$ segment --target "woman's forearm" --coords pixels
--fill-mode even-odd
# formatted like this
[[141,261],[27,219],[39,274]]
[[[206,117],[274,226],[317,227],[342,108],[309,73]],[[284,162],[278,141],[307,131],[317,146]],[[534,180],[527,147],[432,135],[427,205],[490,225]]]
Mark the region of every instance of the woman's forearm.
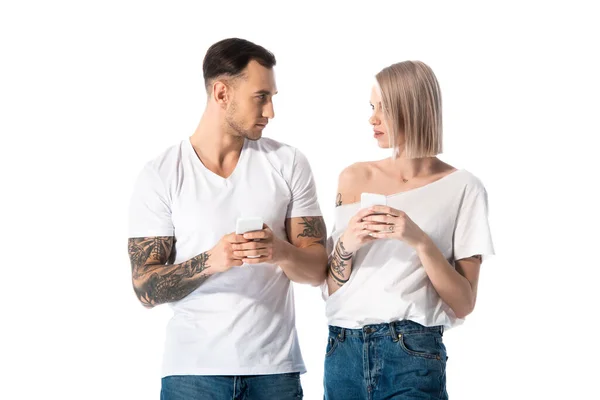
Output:
[[471,313],[474,307],[475,299],[475,293],[468,280],[453,268],[432,240],[427,236],[421,244],[417,245],[416,251],[429,278],[440,297],[452,308],[457,317],[462,318]]
[[329,257],[328,264],[327,283],[330,296],[331,295],[345,284],[349,280],[352,270],[353,253],[346,251],[343,241],[343,235],[338,241],[331,256]]

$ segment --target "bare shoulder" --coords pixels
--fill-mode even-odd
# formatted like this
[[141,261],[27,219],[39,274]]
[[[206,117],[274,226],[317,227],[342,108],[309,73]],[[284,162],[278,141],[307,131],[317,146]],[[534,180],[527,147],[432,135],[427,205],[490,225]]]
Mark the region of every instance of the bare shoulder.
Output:
[[351,186],[355,184],[357,180],[362,181],[368,180],[368,179],[372,174],[372,162],[360,162],[351,165],[347,167],[340,173],[339,180],[339,184],[344,188]]
[[359,162],[346,167],[340,174],[338,182],[338,192],[336,200],[336,206],[353,203],[358,201],[360,197],[360,194],[371,178],[373,174],[374,162]]

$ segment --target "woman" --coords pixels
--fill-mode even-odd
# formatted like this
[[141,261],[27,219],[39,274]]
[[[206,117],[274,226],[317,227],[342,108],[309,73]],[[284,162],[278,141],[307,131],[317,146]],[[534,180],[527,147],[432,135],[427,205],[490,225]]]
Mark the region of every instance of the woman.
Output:
[[[442,339],[443,331],[458,324],[474,309],[482,255],[490,255],[494,252],[487,219],[487,194],[481,182],[468,171],[454,168],[435,157],[442,152],[442,122],[440,89],[433,71],[422,62],[406,61],[389,66],[378,73],[371,95],[372,115],[370,120],[378,146],[393,149],[391,157],[378,161],[358,163],[346,168],[340,175],[334,231],[330,239],[331,253],[327,282],[323,287],[330,334],[326,352],[324,385],[326,400],[383,399],[447,399],[445,371],[447,356]],[[365,192],[385,195],[385,204],[361,209],[360,197]]]

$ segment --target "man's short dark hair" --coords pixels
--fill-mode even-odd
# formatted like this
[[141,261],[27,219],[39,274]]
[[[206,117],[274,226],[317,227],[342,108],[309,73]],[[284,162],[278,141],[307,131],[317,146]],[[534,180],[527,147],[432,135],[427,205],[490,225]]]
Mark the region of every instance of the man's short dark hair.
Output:
[[213,79],[222,76],[226,76],[235,77],[239,76],[251,60],[255,60],[263,66],[270,69],[276,64],[275,56],[269,51],[262,47],[244,39],[236,38],[229,38],[220,41],[214,44],[208,49],[203,62],[203,74],[205,82],[205,86],[208,91]]

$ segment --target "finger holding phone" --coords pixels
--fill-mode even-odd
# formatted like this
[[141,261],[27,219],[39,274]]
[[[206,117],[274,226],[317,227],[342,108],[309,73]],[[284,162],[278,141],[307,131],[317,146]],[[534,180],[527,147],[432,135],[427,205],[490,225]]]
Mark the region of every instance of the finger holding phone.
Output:
[[269,226],[264,223],[262,217],[251,217],[249,218],[238,218],[236,225],[236,233],[243,236],[242,237],[249,242],[232,245],[235,258],[241,259],[243,263],[247,264],[270,263],[277,264],[277,255],[281,252],[277,252],[278,242]]

